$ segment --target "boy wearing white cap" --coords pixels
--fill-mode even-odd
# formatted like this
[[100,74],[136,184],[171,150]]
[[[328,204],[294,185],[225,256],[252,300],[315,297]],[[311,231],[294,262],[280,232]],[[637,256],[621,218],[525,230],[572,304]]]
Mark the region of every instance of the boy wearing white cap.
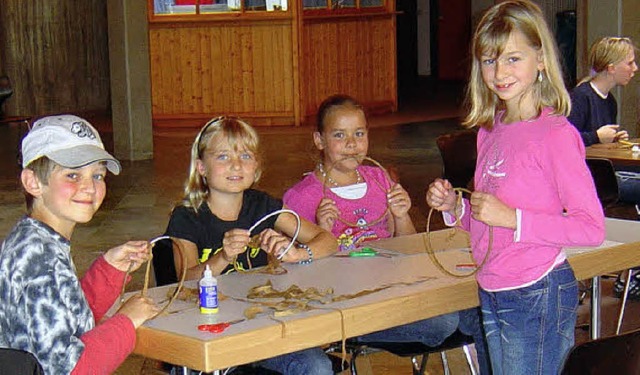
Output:
[[115,316],[100,322],[105,314],[118,297],[128,269],[135,270],[149,258],[149,244],[145,241],[131,241],[110,250],[96,260],[80,281],[77,277],[70,252],[70,239],[76,224],[88,222],[99,208],[106,194],[105,176],[108,170],[115,174],[120,173],[120,163],[105,150],[98,133],[86,120],[72,115],[59,115],[38,119],[22,142],[22,166],[21,179],[27,202],[27,215],[20,219],[0,247],[0,346],[32,352],[48,374],[111,374],[133,350],[135,343],[135,329],[156,313],[158,309],[151,300],[141,296],[133,297],[124,304]]

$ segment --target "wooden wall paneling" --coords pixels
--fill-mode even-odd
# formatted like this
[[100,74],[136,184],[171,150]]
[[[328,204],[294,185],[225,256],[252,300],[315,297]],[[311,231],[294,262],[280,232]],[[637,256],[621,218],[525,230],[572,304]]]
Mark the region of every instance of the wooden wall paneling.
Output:
[[234,96],[234,78],[232,74],[233,68],[234,53],[232,43],[230,30],[227,28],[219,28],[216,30],[211,30],[220,34],[219,44],[211,46],[215,49],[218,49],[221,56],[222,76],[222,86],[218,82],[214,83],[221,89],[221,96],[218,107],[215,112],[218,113],[224,113],[229,108],[233,108]]
[[219,57],[217,60],[213,54],[212,41],[213,33],[202,31],[199,37],[200,49],[200,64],[201,74],[200,78],[202,87],[201,90],[201,113],[214,113],[214,108],[213,103],[216,97],[216,93],[213,89],[216,75],[220,75],[221,74],[218,67]]
[[394,15],[378,17],[313,19],[306,20],[302,36],[304,82],[306,86],[304,108],[305,116],[314,115],[321,101],[327,96],[336,93],[345,93],[353,96],[370,107],[382,106],[388,110],[396,108],[397,96],[395,88],[396,86],[395,41]]
[[107,22],[105,2],[98,0],[90,0],[79,2],[71,0],[58,0],[52,1],[36,0],[30,1],[28,5],[21,0],[3,0],[0,24],[4,38],[2,45],[3,73],[9,75],[13,85],[14,93],[10,100],[5,103],[5,108],[8,114],[19,114],[42,115],[51,113],[70,112],[107,111],[110,106],[110,96]]
[[255,85],[253,74],[254,70],[252,60],[253,51],[252,34],[254,30],[259,32],[260,26],[252,27],[242,26],[240,27],[241,33],[241,51],[242,93],[242,101],[241,112],[245,113],[254,111]]
[[268,124],[291,124],[295,116],[293,59],[291,22],[287,20],[278,21],[196,23],[185,25],[152,24],[150,31],[153,90],[153,103],[154,119],[160,121],[208,119],[213,115],[223,114],[240,115],[253,123]]
[[254,107],[255,112],[263,112],[271,105],[268,102],[272,100],[272,96],[268,94],[267,86],[263,83],[272,81],[272,76],[273,62],[268,59],[269,56],[265,47],[268,43],[267,41],[269,36],[259,30],[255,30],[252,34],[252,43],[253,47],[252,62],[253,66],[260,66],[262,63],[262,69],[257,69],[252,78],[252,84],[254,87],[255,102]]

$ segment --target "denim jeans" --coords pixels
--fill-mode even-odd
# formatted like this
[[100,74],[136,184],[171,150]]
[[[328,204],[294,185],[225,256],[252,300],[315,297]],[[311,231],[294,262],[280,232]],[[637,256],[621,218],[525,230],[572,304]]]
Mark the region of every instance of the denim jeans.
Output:
[[358,342],[364,343],[371,342],[420,342],[428,346],[433,347],[440,345],[449,336],[458,329],[463,333],[468,335],[473,336],[480,366],[481,374],[490,374],[486,345],[482,328],[480,321],[480,315],[477,308],[474,308],[453,313],[443,315],[395,327],[365,335],[356,338]]
[[574,333],[578,300],[578,291],[576,279],[570,265],[565,261],[554,269],[545,277],[533,285],[509,291],[489,292],[479,289],[483,321],[492,369],[494,375],[542,374],[558,374],[566,356],[574,343]]
[[260,367],[279,372],[284,375],[333,375],[332,363],[322,349],[318,348],[311,348],[263,360],[257,363]]
[[635,204],[637,205],[640,204],[640,173],[636,172],[626,171],[616,171],[616,176],[618,181],[619,195],[619,199],[624,202]]

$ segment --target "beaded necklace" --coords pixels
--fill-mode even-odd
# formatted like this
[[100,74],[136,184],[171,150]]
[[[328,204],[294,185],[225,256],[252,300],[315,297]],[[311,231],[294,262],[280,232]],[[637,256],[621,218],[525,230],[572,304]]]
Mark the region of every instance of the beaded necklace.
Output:
[[[340,185],[328,175],[324,169],[323,163],[319,163],[318,165],[318,169],[320,173],[323,178],[323,180],[325,180],[335,187],[339,187]],[[357,184],[363,182],[363,180],[360,173],[356,167],[355,171],[357,178],[355,184]]]

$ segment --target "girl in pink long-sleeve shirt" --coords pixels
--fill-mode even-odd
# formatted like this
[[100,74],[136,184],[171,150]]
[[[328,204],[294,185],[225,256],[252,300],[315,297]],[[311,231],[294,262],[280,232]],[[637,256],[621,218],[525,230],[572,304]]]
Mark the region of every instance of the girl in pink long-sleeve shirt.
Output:
[[[457,216],[463,228],[470,231],[474,259],[480,265],[486,256],[487,261],[477,274],[484,327],[494,374],[557,374],[573,343],[578,297],[576,279],[561,247],[600,244],[604,238],[604,217],[585,158],[585,151],[579,134],[565,117],[570,112],[570,101],[563,83],[554,43],[539,8],[528,0],[504,2],[489,9],[478,25],[472,46],[473,58],[468,97],[471,106],[465,122],[469,127],[478,126],[478,156],[474,178],[475,190],[470,199],[458,204],[451,183],[437,178],[429,187],[426,199],[429,206],[443,212],[447,223],[453,224]],[[493,231],[493,241],[489,242],[490,226]]]

